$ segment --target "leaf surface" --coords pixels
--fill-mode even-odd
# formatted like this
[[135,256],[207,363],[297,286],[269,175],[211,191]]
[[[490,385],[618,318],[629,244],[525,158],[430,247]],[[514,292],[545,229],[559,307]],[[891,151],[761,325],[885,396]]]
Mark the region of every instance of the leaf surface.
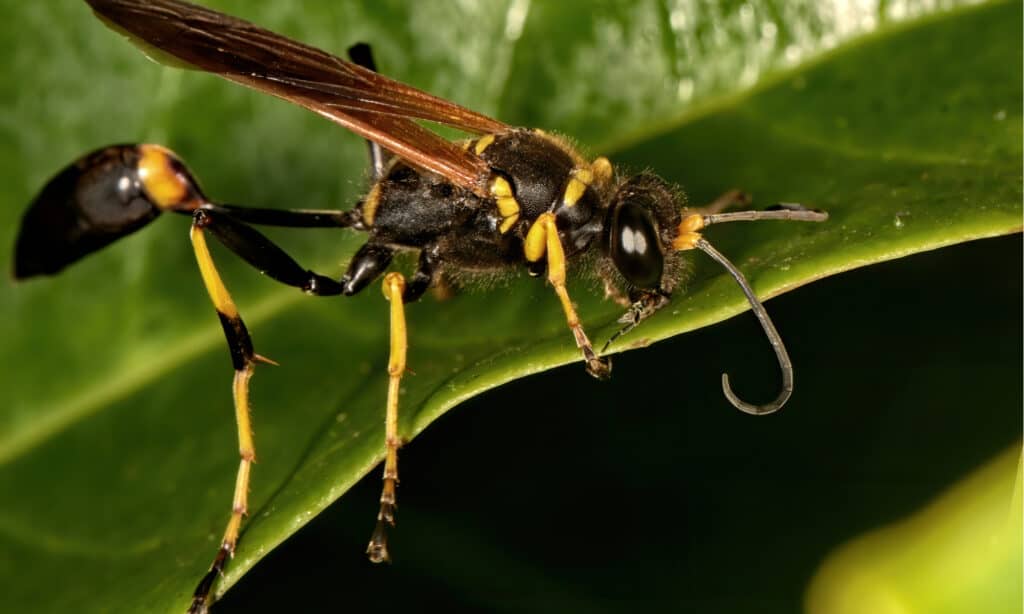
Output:
[[[340,54],[353,40],[373,41],[381,68],[390,75],[508,121],[572,134],[587,150],[610,154],[628,169],[649,168],[686,187],[692,203],[705,203],[734,186],[751,192],[759,204],[799,201],[831,213],[824,225],[764,223],[713,228],[707,236],[745,272],[760,295],[768,297],[840,271],[964,241],[1018,231],[1021,224],[1020,4],[1007,2],[935,9],[927,2],[888,2],[867,10],[790,7],[783,3],[540,3],[517,0],[458,11],[436,4],[305,2],[302,11],[271,3],[215,2],[216,7]],[[227,516],[237,460],[230,402],[230,364],[217,322],[201,286],[187,239],[187,218],[162,220],[54,278],[6,287],[0,295],[4,403],[0,410],[0,573],[6,579],[0,611],[180,611],[215,550]],[[113,142],[163,142],[181,154],[214,198],[259,206],[348,208],[365,188],[363,143],[308,113],[205,75],[156,66],[93,19],[83,2],[21,3],[9,10],[0,97],[7,112],[0,118],[4,254],[11,254],[20,214],[35,192],[60,166],[89,150]],[[261,352],[282,363],[280,368],[260,368],[252,383],[258,455],[248,527],[221,591],[349,487],[382,458],[387,309],[376,288],[352,299],[317,300],[274,285],[221,251],[214,254]],[[518,277],[444,302],[427,299],[409,308],[411,373],[403,382],[401,431],[410,438],[459,402],[493,386],[577,359],[555,297],[542,282]],[[746,309],[742,297],[726,274],[696,256],[686,292],[615,348],[640,346],[728,318]],[[306,265],[336,276],[361,241],[353,232],[269,231]],[[619,310],[582,280],[570,288],[592,336],[600,343],[614,331]],[[734,383],[743,398],[773,395]],[[971,53],[962,53],[952,41],[972,41]]]

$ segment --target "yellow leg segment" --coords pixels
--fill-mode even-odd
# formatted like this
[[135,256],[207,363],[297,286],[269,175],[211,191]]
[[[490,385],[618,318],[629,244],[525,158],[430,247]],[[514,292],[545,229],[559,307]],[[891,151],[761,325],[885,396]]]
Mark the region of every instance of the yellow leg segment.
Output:
[[248,399],[249,381],[253,373],[253,368],[252,365],[235,373],[233,384],[233,392],[239,441],[240,463],[237,475],[232,507],[232,513],[222,543],[231,545],[231,555],[233,555],[243,517],[247,514],[249,483],[251,466],[255,459],[255,451],[252,433]]
[[249,485],[251,466],[255,460],[255,450],[251,424],[249,400],[249,382],[254,371],[255,361],[262,359],[253,353],[251,340],[236,307],[215,266],[205,240],[202,215],[197,215],[190,234],[200,272],[209,295],[221,320],[231,353],[235,371],[232,388],[237,427],[240,458],[230,517],[220,547],[212,565],[195,590],[189,614],[202,614],[207,612],[213,584],[223,571],[228,559],[234,555],[243,518],[247,514]]
[[398,405],[401,379],[406,369],[407,341],[407,334],[403,296],[406,284],[404,277],[400,273],[392,272],[385,276],[383,282],[383,294],[390,303],[390,347],[388,368],[389,380],[386,410],[385,431],[385,440],[386,452],[383,476],[383,485],[376,525],[367,549],[367,554],[373,563],[390,561],[387,545],[387,529],[395,525],[396,491],[398,480],[398,465],[397,452],[401,442],[398,432]]
[[587,369],[590,374],[600,379],[610,377],[611,362],[597,355],[579,320],[577,313],[566,288],[566,257],[558,235],[555,215],[549,211],[538,217],[528,232],[524,245],[525,254],[528,261],[535,262],[546,256],[547,260],[548,279],[558,296],[563,308],[567,322],[587,364]]

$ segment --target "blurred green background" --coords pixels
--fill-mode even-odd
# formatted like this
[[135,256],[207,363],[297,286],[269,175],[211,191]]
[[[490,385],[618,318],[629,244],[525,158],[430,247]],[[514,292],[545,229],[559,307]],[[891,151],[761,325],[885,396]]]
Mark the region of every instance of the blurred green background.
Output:
[[[259,462],[254,471],[252,515],[228,582],[271,553],[216,606],[221,612],[380,610],[529,611],[799,611],[809,582],[827,555],[852,538],[910,515],[1021,439],[1021,241],[1018,234],[930,251],[821,280],[767,302],[796,365],[796,395],[780,415],[755,419],[733,410],[720,395],[719,373],[729,371],[741,396],[768,397],[777,387],[777,367],[750,314],[618,356],[612,382],[595,383],[576,364],[509,383],[465,402],[403,449],[394,565],[372,568],[362,556],[380,494],[377,469],[329,505],[370,469],[381,450],[385,312],[376,290],[347,301],[315,301],[272,285],[229,257],[216,256],[261,350],[283,366],[259,371],[253,393]],[[212,5],[338,53],[354,40],[372,41],[386,73],[507,121],[563,132],[633,168],[653,167],[702,203],[737,185],[754,192],[758,204],[798,199],[831,211],[830,224],[721,227],[708,235],[745,270],[761,294],[775,294],[822,276],[950,243],[1019,230],[1021,221],[1021,5],[1017,2],[844,1],[442,2],[267,2],[211,0]],[[179,218],[161,221],[58,277],[0,289],[0,611],[180,612],[217,546],[237,465],[228,393],[229,363]],[[97,22],[80,0],[8,3],[0,50],[0,250],[6,267],[23,206],[56,169],[90,149],[119,140],[164,142],[184,155],[211,195],[263,207],[348,207],[364,188],[365,149],[358,139],[300,109],[204,75],[157,67]],[[402,433],[416,434],[466,394],[576,358],[550,289],[527,279],[442,303],[426,300],[410,308],[413,375],[404,381]],[[979,593],[984,611],[1020,612],[1020,553],[992,565],[977,584],[978,559],[951,558],[938,538],[918,553],[948,564],[942,584],[925,592],[902,576],[874,587],[911,611],[928,611],[929,600]],[[745,308],[723,272],[697,259],[690,291],[628,340],[662,339]],[[302,262],[336,275],[361,239],[352,233],[273,232]],[[573,293],[598,340],[611,332],[618,310],[580,284]]]

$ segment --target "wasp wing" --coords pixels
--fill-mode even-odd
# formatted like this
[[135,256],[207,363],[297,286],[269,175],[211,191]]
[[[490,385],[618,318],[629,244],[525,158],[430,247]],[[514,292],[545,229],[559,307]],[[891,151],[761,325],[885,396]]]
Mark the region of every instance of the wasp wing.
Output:
[[475,133],[500,133],[510,129],[506,124],[404,84],[310,46],[269,31],[241,19],[178,0],[87,0],[97,15],[111,27],[127,35],[156,60],[202,70],[301,105],[373,141],[417,167],[440,174],[457,185],[484,194],[489,174],[489,167],[480,158],[415,123],[412,118],[444,124]]

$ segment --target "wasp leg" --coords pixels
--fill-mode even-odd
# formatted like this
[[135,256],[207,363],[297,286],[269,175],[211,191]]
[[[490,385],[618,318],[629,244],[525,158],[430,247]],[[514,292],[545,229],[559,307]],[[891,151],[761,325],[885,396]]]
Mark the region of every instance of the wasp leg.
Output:
[[403,297],[404,302],[409,303],[418,300],[434,283],[436,279],[436,265],[438,261],[438,250],[436,246],[429,246],[421,250],[417,267],[405,290]]
[[314,228],[361,228],[362,222],[360,213],[356,210],[347,211],[325,210],[306,210],[302,209],[290,210],[245,207],[236,205],[206,203],[200,207],[205,210],[227,214],[234,220],[248,224],[285,227]]
[[746,206],[751,203],[751,199],[750,195],[743,191],[738,189],[732,189],[718,196],[715,200],[702,206],[693,209],[705,215],[716,214],[736,206]]
[[587,364],[587,372],[599,379],[605,379],[610,376],[611,366],[610,359],[597,356],[580,322],[565,285],[566,275],[566,260],[563,248],[559,237],[554,214],[549,211],[540,215],[529,229],[524,246],[527,262],[537,264],[546,256],[548,279],[560,299],[568,325],[572,331],[577,345],[580,349]]
[[383,485],[376,525],[367,548],[367,553],[371,561],[377,563],[390,560],[387,544],[387,529],[395,525],[396,489],[398,481],[397,458],[397,451],[401,443],[398,432],[398,402],[400,390],[400,382],[406,368],[407,338],[404,303],[406,302],[408,287],[403,276],[396,272],[390,272],[383,279],[383,294],[390,303],[390,347],[388,367],[389,381],[386,410],[385,431],[385,444],[386,452],[383,476]]
[[[391,157],[382,147],[373,141],[367,140],[371,164],[372,180],[377,181],[383,176]],[[357,43],[347,50],[348,56],[352,62],[374,72],[378,72],[370,45],[363,43]]]
[[232,505],[232,512],[219,549],[210,569],[197,586],[189,612],[193,614],[206,613],[208,605],[209,596],[213,583],[223,570],[228,559],[234,554],[242,518],[247,512],[250,469],[255,457],[255,453],[248,402],[249,381],[253,373],[256,360],[251,338],[230,295],[216,269],[207,245],[203,230],[204,219],[197,214],[190,233],[197,261],[204,283],[222,324],[229,347],[235,372],[232,386],[241,460],[238,471]]
[[388,246],[377,244],[371,241],[363,245],[352,258],[347,271],[341,281],[346,295],[350,296],[359,292],[376,279],[387,269],[396,251]]
[[310,294],[325,296],[338,295],[343,292],[343,285],[331,279],[304,269],[282,250],[257,231],[224,212],[213,209],[200,209],[195,212],[190,234],[202,279],[220,319],[229,347],[235,372],[232,388],[238,433],[240,460],[230,517],[218,552],[209,570],[200,581],[194,593],[189,614],[206,613],[212,587],[235,550],[243,517],[247,514],[250,472],[255,456],[249,406],[249,384],[256,362],[269,360],[255,354],[250,335],[233,301],[216,268],[206,242],[205,232],[209,232],[226,246],[257,269],[280,282],[299,288]]
[[[390,264],[395,252],[392,248],[371,241],[363,245],[357,252],[350,263],[349,268],[341,282],[346,295],[353,295],[361,291],[384,272]],[[437,246],[427,246],[421,250],[418,265],[412,279],[407,285],[404,292],[404,303],[417,301],[434,283],[437,277],[436,267],[438,260]]]
[[669,294],[662,291],[638,290],[631,295],[632,301],[627,311],[617,321],[624,326],[610,337],[600,352],[603,354],[615,340],[631,331],[644,320],[651,316],[667,304],[671,298]]
[[305,293],[321,296],[335,296],[343,293],[344,288],[342,284],[327,277],[303,268],[285,252],[259,232],[229,215],[216,210],[200,209],[194,214],[194,226],[211,233],[222,243],[259,271],[284,284],[302,289]]

